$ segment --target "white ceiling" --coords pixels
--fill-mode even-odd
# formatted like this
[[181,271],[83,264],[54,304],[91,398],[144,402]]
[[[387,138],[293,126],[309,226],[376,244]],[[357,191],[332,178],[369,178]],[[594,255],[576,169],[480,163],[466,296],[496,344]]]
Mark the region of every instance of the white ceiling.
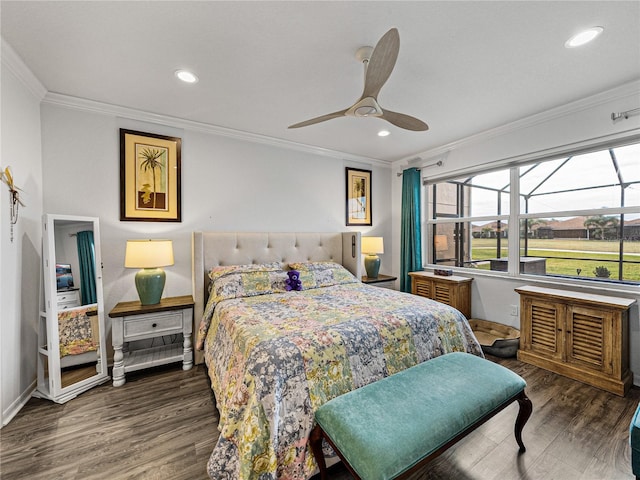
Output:
[[[12,46],[48,91],[164,115],[389,162],[407,157],[629,82],[640,78],[640,1],[520,1],[328,2],[112,1],[0,1],[1,35]],[[379,119],[346,117],[290,131],[288,125],[348,107],[361,96],[364,68],[355,58],[357,48],[374,44],[391,26],[400,32],[400,52],[396,66],[378,98],[382,107],[421,118],[431,126],[429,132],[406,132]],[[593,43],[578,49],[565,49],[564,42],[581,28],[602,25],[605,32]],[[178,67],[193,70],[201,80],[195,85],[182,84],[172,74]],[[375,136],[383,126],[392,132],[386,139]]]

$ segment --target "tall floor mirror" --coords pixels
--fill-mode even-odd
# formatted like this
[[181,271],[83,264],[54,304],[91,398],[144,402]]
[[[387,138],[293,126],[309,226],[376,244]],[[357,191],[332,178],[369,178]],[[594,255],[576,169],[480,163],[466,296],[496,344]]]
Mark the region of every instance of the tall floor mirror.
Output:
[[38,360],[37,387],[34,396],[64,403],[91,388],[108,380],[106,357],[104,305],[103,301],[99,219],[91,217],[45,214],[43,218],[43,270],[44,304],[41,310],[38,329]]

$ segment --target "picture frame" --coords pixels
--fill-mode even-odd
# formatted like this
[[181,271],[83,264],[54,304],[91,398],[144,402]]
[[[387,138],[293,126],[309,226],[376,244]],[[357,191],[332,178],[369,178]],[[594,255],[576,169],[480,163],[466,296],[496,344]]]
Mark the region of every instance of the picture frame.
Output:
[[120,221],[181,222],[181,138],[173,137],[124,129],[120,129]]
[[346,178],[346,226],[372,226],[372,200],[371,187],[372,171],[347,167],[345,168]]

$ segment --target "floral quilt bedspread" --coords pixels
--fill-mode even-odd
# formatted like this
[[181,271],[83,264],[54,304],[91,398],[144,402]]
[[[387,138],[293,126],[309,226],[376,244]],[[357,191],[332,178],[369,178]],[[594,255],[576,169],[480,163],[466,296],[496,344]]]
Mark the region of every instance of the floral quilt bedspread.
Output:
[[97,306],[92,305],[90,306],[63,310],[58,313],[58,326],[60,353],[61,358],[67,355],[75,355],[97,350],[99,343],[98,337],[97,312]]
[[331,272],[301,272],[303,291],[286,291],[282,286],[287,274],[275,267],[269,271],[232,273],[219,275],[227,284],[213,290],[199,333],[199,346],[205,348],[205,357],[220,416],[220,436],[206,468],[212,479],[307,479],[315,473],[316,465],[307,441],[314,424],[313,414],[315,409],[332,398],[442,354],[455,351],[463,351],[483,355],[464,315],[451,307],[417,296],[362,284],[341,267]]

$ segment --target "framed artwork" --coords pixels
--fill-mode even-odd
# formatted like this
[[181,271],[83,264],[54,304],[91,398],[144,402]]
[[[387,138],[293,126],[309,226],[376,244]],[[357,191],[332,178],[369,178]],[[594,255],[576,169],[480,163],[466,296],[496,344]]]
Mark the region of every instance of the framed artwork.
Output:
[[120,129],[120,221],[129,221],[181,222],[181,138],[158,135],[124,129]]
[[369,170],[365,170],[346,167],[346,226],[372,226],[372,221],[371,178],[373,173]]

